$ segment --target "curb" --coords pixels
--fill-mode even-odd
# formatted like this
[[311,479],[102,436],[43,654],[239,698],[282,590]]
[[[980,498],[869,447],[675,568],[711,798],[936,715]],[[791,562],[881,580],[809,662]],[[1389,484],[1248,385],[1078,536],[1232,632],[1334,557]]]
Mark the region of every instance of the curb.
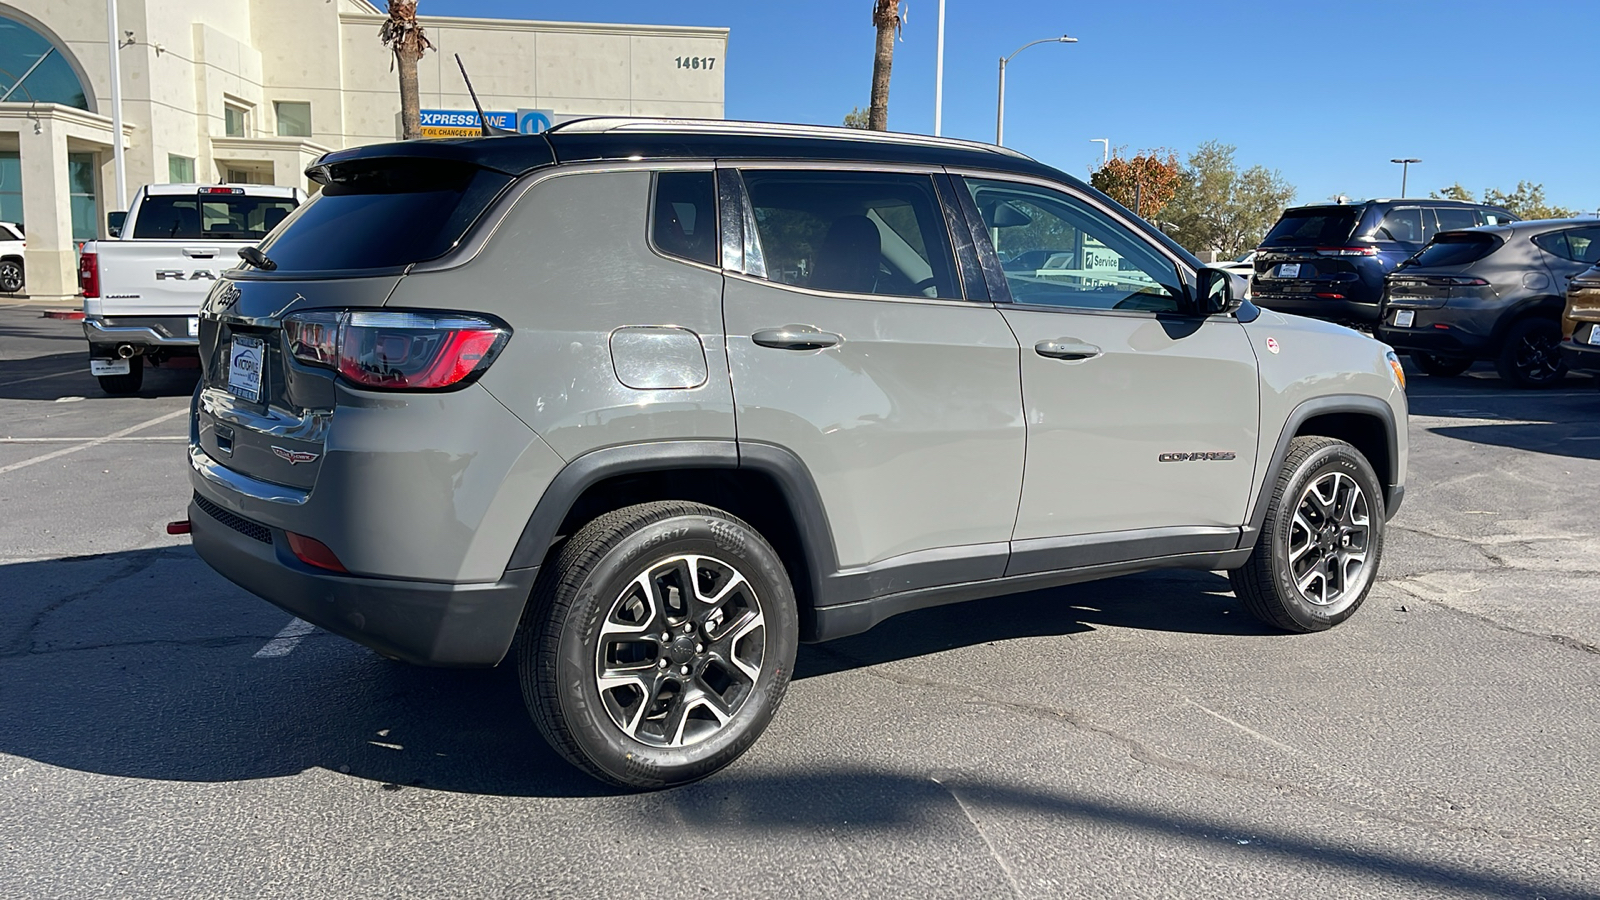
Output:
[[56,309],[43,311],[42,317],[49,319],[80,321],[85,318],[85,314],[80,310],[67,310]]

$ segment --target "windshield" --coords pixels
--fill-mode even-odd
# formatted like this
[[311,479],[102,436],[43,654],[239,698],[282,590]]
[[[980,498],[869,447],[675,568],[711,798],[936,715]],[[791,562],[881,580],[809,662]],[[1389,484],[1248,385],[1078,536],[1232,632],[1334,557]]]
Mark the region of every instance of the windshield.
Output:
[[1325,245],[1342,243],[1349,239],[1360,215],[1361,207],[1353,206],[1331,206],[1327,207],[1309,207],[1286,210],[1279,221],[1263,240],[1262,246],[1281,245]]
[[298,201],[289,197],[253,197],[240,194],[198,194],[194,195],[147,195],[139,207],[133,239],[202,239],[260,241],[296,207]]

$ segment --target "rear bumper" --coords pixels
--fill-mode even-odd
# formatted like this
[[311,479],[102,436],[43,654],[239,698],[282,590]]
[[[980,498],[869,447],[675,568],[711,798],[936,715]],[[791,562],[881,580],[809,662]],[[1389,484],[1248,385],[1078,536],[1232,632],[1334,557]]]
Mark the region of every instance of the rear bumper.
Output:
[[1457,328],[1438,328],[1430,326],[1419,328],[1398,328],[1380,325],[1375,331],[1375,338],[1398,350],[1431,352],[1446,355],[1481,357],[1492,356],[1492,341],[1487,337]]
[[1326,320],[1355,322],[1370,325],[1379,321],[1379,303],[1347,299],[1318,298],[1297,294],[1293,295],[1265,292],[1258,287],[1252,287],[1252,303],[1276,311]]
[[128,344],[139,347],[186,348],[198,351],[198,337],[188,335],[188,317],[177,316],[149,317],[116,317],[112,319],[91,316],[84,319],[83,326],[85,337],[91,345],[111,345]]
[[538,572],[538,567],[508,570],[499,582],[462,584],[411,581],[340,575],[307,566],[289,552],[284,532],[231,514],[197,494],[189,509],[193,545],[202,559],[229,580],[305,621],[384,653],[416,664],[457,667],[485,667],[497,665],[508,651]]
[[1579,343],[1572,341],[1564,341],[1560,346],[1561,357],[1569,370],[1574,371],[1600,373],[1600,346]]

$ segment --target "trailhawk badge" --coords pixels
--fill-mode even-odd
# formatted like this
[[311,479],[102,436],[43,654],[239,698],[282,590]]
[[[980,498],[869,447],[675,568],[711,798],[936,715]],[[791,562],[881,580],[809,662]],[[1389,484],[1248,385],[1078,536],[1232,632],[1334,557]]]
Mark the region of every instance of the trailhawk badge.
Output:
[[275,455],[287,461],[291,466],[301,463],[308,463],[316,460],[320,454],[305,451],[291,450],[273,445],[271,449]]

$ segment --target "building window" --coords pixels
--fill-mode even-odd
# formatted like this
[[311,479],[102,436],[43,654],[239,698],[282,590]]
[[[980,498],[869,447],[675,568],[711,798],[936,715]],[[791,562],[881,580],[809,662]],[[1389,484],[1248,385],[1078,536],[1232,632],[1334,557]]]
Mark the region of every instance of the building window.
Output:
[[248,125],[248,112],[244,107],[226,104],[224,111],[225,136],[230,137],[245,137]]
[[68,159],[69,199],[72,224],[72,237],[74,241],[95,240],[98,236],[98,206],[96,196],[96,181],[97,155],[90,152],[69,152]]
[[0,151],[0,220],[20,224],[24,222],[23,213],[20,155],[19,151]]
[[169,166],[169,183],[194,183],[195,163],[194,159],[173,154],[169,154],[168,158]]
[[[64,48],[56,47],[46,38],[20,22],[0,15],[0,96],[8,95],[9,102],[57,103],[86,110],[90,107],[85,92],[65,54]],[[25,73],[26,77],[19,83],[16,79]]]
[[281,102],[274,102],[277,124],[277,132],[278,136],[307,137],[312,136],[311,107],[309,102]]

